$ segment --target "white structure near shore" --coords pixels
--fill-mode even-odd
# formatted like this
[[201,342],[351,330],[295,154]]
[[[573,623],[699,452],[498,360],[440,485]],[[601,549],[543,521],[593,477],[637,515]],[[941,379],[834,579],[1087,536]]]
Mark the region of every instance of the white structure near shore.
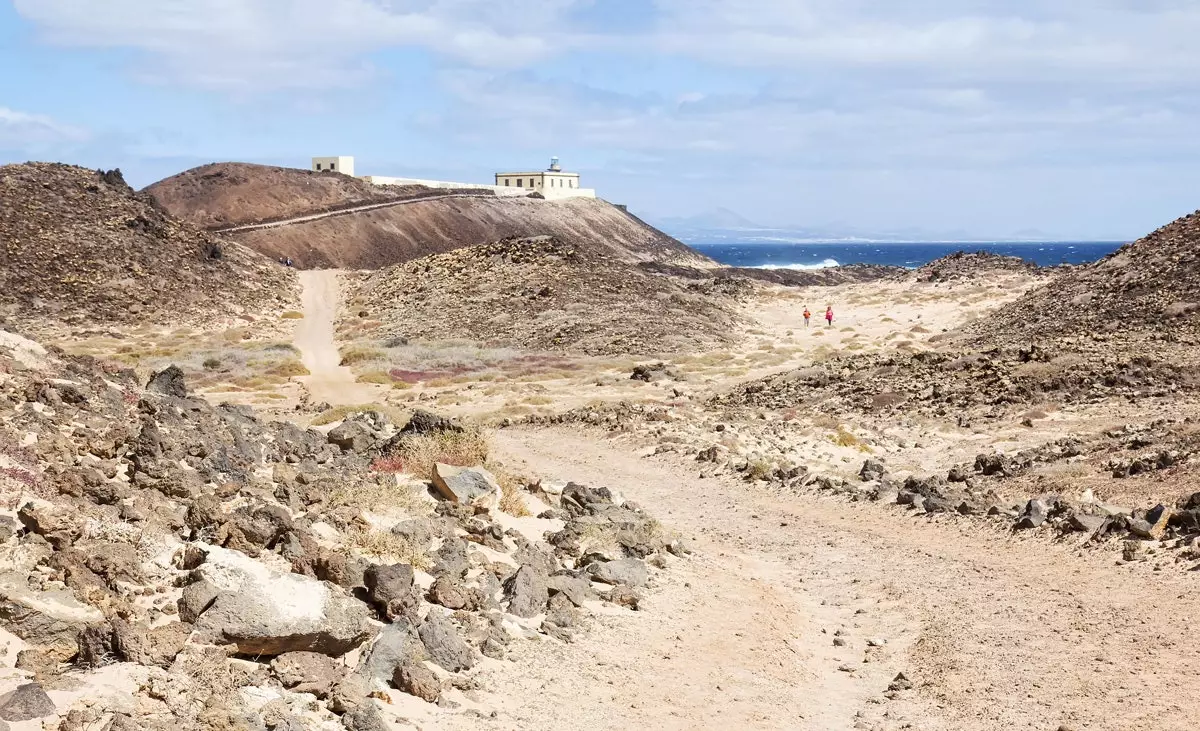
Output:
[[354,164],[354,158],[349,156],[335,156],[333,157],[316,157],[312,158],[312,170],[320,172],[323,171],[329,171],[338,172],[352,177],[355,175]]
[[[581,188],[579,173],[563,172],[556,156],[548,169],[541,171],[495,174],[495,185],[374,175],[358,176],[361,180],[376,185],[419,185],[431,188],[448,189],[489,190],[499,197],[523,197],[535,192],[550,200],[573,198],[597,198],[596,190]],[[312,168],[314,172],[332,171],[354,176],[354,158],[347,156],[331,157],[312,157]]]

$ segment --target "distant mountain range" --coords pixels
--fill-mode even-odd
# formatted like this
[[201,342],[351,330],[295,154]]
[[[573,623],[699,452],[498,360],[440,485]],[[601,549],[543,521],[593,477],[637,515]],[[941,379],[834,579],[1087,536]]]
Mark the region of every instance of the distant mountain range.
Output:
[[687,241],[718,241],[724,239],[736,239],[743,242],[782,243],[793,242],[904,242],[915,243],[928,242],[1053,241],[1061,238],[1047,232],[1030,228],[1009,232],[997,232],[985,235],[960,229],[939,230],[916,227],[900,227],[893,229],[869,228],[840,223],[821,225],[772,227],[758,224],[729,209],[718,208],[700,214],[684,217],[646,217],[652,224],[677,238]]

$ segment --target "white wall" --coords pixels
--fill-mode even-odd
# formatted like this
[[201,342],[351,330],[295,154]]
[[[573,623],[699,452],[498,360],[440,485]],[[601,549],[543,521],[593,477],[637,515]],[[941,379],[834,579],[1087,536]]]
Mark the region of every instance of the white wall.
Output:
[[502,186],[468,183],[382,176],[364,176],[360,179],[375,185],[418,185],[438,189],[454,189],[491,190],[499,196],[516,197],[527,195],[528,191],[518,188],[506,188]]
[[319,166],[319,171],[329,171],[331,170],[354,177],[355,172],[354,157],[350,156],[334,156],[332,157],[313,157],[311,170],[317,171]]

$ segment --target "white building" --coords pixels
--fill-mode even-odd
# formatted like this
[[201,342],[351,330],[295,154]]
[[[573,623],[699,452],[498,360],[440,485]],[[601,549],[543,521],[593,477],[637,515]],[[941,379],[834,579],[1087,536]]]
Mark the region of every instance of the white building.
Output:
[[[496,173],[494,185],[384,176],[360,176],[361,180],[374,185],[419,185],[432,188],[451,189],[490,190],[498,197],[523,197],[535,192],[547,199],[583,198],[597,198],[595,190],[580,188],[580,177],[578,173],[563,172],[558,158],[553,157],[549,168],[541,171],[509,173]],[[351,156],[312,157],[312,168],[314,172],[336,172],[355,176],[355,159]]]
[[317,172],[328,171],[338,172],[352,177],[355,175],[354,164],[354,157],[350,156],[336,156],[332,157],[312,157],[312,170]]
[[563,172],[558,157],[553,157],[549,168],[541,171],[511,172],[499,173],[495,174],[495,183],[497,187],[523,189],[529,192],[536,192],[549,199],[580,197],[596,198],[595,190],[580,187],[580,177],[578,173]]

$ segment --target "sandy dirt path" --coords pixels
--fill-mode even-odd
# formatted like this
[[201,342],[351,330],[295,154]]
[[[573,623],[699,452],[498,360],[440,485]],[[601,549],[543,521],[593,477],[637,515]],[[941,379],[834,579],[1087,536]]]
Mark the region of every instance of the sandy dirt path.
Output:
[[377,399],[378,391],[370,385],[357,383],[352,369],[340,365],[341,357],[335,342],[334,324],[340,300],[340,272],[336,270],[306,270],[298,273],[302,289],[301,295],[304,318],[298,322],[293,343],[301,352],[301,360],[310,372],[309,376],[300,378],[315,403],[326,402],[332,405],[352,405],[370,403]]
[[[594,432],[555,430],[504,430],[495,436],[501,457],[538,473],[618,490],[689,539],[696,554],[655,575],[643,612],[604,616],[575,644],[528,642],[515,645],[517,666],[488,671],[480,680],[488,701],[498,709],[496,719],[454,718],[438,728],[557,729],[795,729],[1050,730],[1192,729],[1200,720],[1200,633],[1195,632],[1200,603],[1194,574],[1115,565],[1113,554],[1089,552],[1040,537],[1009,536],[964,520],[907,517],[894,508],[764,491],[738,482],[699,478],[693,466],[637,456],[632,447]],[[915,688],[888,694],[886,689],[899,671],[912,680]]]

